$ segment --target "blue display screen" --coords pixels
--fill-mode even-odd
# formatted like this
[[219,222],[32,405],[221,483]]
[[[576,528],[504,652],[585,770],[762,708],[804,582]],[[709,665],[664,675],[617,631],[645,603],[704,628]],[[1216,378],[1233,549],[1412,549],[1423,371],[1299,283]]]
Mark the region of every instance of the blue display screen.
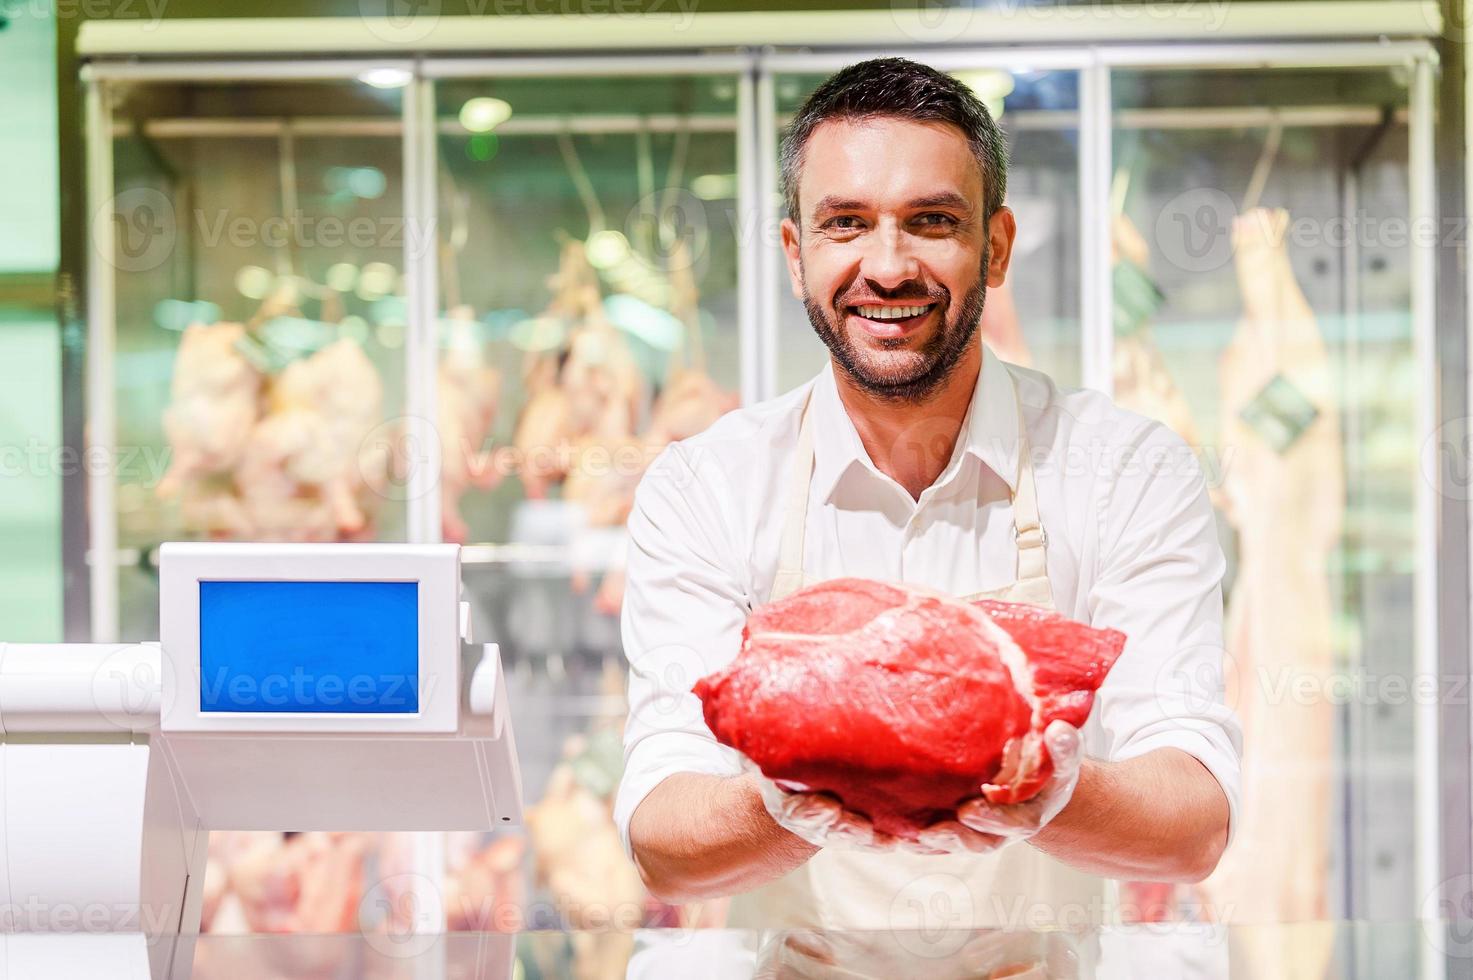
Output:
[[365,581],[200,581],[201,712],[359,713],[416,713],[418,709],[418,583]]

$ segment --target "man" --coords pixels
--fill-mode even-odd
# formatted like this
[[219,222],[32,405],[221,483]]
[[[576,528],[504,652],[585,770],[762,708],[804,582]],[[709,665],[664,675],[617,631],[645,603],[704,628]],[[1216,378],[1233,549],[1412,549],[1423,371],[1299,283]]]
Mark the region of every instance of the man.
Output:
[[[670,448],[641,484],[633,514],[623,630],[631,671],[625,771],[614,816],[650,891],[672,902],[735,895],[732,924],[891,928],[938,909],[949,924],[1022,925],[1054,919],[1101,918],[1102,877],[1194,882],[1210,873],[1227,843],[1238,794],[1239,729],[1222,702],[1221,576],[1225,567],[1202,477],[1184,443],[1163,426],[1122,410],[1098,393],[1061,389],[1039,372],[1003,364],[981,344],[977,329],[988,287],[1004,283],[1015,235],[1015,217],[1004,204],[1006,149],[997,127],[977,98],[951,77],[900,58],[852,65],[825,82],[798,113],[782,148],[787,215],[781,230],[792,284],[832,360],[815,381],[783,397],[730,414],[704,434]],[[972,800],[928,841],[947,855],[906,853],[873,838],[863,817],[815,794],[784,794],[711,737],[690,686],[735,657],[748,611],[808,583],[844,576],[908,582],[965,597],[987,594],[1056,608],[1071,619],[1123,631],[1129,639],[1082,732],[1057,722],[1046,735],[1058,771],[1038,798],[1009,808]]]

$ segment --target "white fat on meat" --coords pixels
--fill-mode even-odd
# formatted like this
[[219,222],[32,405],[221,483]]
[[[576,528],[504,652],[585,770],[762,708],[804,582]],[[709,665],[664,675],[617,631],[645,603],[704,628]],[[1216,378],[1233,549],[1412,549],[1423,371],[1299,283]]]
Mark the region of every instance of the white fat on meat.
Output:
[[1015,689],[1030,707],[1031,714],[1029,731],[1020,738],[1011,738],[1005,746],[1002,765],[993,780],[983,786],[984,790],[1012,789],[1021,782],[1032,777],[1042,765],[1044,753],[1042,703],[1036,693],[1033,668],[1026,655],[1007,632],[995,623],[989,615],[979,608],[968,604],[969,609],[997,648],[999,656],[1010,675]]

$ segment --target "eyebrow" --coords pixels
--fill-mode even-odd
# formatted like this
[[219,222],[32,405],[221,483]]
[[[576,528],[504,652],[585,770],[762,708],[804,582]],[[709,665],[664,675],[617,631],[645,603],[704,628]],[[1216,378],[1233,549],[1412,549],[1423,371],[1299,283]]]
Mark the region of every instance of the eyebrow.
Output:
[[[973,207],[972,202],[959,193],[948,191],[913,199],[906,204],[909,209],[919,209],[941,207],[970,211]],[[867,210],[872,206],[867,202],[862,200],[829,195],[819,200],[814,211],[814,215],[837,211],[860,211]]]
[[960,194],[953,192],[944,192],[915,199],[908,203],[911,209],[920,209],[934,207],[946,207],[969,211],[973,207],[972,202]]
[[819,200],[815,208],[815,214],[822,213],[826,211],[852,211],[867,210],[869,206],[867,202],[858,199],[842,198],[835,195],[829,195]]

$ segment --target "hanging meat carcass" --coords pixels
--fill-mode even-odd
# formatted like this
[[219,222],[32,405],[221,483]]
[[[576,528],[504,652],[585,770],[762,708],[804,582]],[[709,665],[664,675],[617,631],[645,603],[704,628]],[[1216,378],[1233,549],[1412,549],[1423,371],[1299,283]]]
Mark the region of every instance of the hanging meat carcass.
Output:
[[[1226,469],[1221,505],[1238,533],[1239,567],[1227,606],[1228,692],[1243,724],[1243,806],[1233,844],[1203,888],[1212,908],[1250,910],[1254,921],[1302,923],[1329,917],[1326,889],[1331,879],[1331,784],[1336,768],[1333,756],[1334,707],[1323,686],[1334,666],[1333,609],[1329,559],[1339,540],[1344,509],[1344,463],[1329,353],[1309,303],[1296,282],[1285,242],[1290,217],[1285,210],[1254,209],[1234,219],[1232,236],[1244,314],[1220,362],[1222,441],[1234,453]],[[1263,978],[1324,976],[1332,952],[1330,933],[1288,933],[1244,935],[1244,959],[1250,975]],[[1274,690],[1300,690],[1304,685],[1315,696],[1274,698]]]
[[1146,276],[1149,257],[1147,244],[1133,223],[1123,215],[1117,215],[1112,222],[1112,263],[1117,281],[1113,359],[1114,399],[1119,406],[1165,423],[1191,446],[1199,446],[1201,442],[1194,416],[1184,394],[1173,378],[1156,343],[1148,318],[1160,300],[1159,292]]
[[[1122,407],[1164,423],[1193,447],[1200,447],[1201,440],[1196,420],[1181,388],[1177,384],[1157,344],[1150,320],[1165,298],[1148,273],[1150,256],[1146,241],[1129,217],[1116,215],[1111,224],[1111,261],[1114,280],[1113,399]],[[1162,921],[1173,917],[1177,887],[1169,883],[1121,881],[1122,911],[1134,921]]]

